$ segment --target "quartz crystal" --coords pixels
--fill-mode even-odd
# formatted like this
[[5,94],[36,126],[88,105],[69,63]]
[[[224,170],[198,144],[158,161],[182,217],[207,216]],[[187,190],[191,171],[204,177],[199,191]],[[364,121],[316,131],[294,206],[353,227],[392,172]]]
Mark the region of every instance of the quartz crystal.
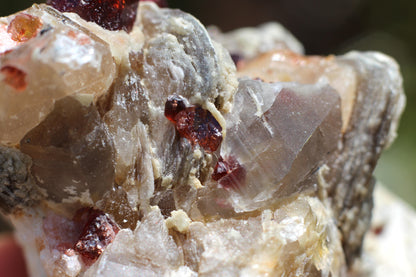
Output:
[[[134,1],[99,1],[102,14],[90,14],[87,9],[97,10],[91,1],[52,1],[52,6],[38,5],[0,20],[0,209],[16,226],[16,235],[24,250],[31,276],[346,276],[353,262],[360,259],[363,238],[370,224],[374,181],[372,173],[382,151],[393,142],[405,100],[398,66],[393,59],[376,52],[353,52],[337,57],[304,57],[301,44],[277,23],[225,33],[214,27],[207,29],[194,17],[181,11],[160,7],[151,1],[142,1],[131,10]],[[121,19],[126,8],[134,16],[131,25]]]

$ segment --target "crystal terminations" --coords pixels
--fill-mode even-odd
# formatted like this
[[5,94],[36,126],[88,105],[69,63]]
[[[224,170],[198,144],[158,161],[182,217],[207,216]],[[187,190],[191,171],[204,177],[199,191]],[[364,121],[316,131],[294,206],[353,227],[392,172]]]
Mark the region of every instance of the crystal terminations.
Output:
[[[306,57],[301,54],[302,47],[289,33],[274,23],[224,34],[214,27],[208,31],[194,17],[181,11],[161,8],[150,2],[140,2],[137,7],[137,15],[130,25],[126,23],[105,29],[75,13],[61,12],[47,5],[35,5],[26,11],[0,19],[0,207],[16,226],[16,235],[24,249],[31,276],[224,276],[345,276],[351,263],[359,257],[363,239],[371,219],[373,182],[372,172],[381,151],[393,141],[405,101],[398,66],[392,59],[380,53],[364,53],[352,52],[340,57]],[[231,57],[238,57],[236,67]]]

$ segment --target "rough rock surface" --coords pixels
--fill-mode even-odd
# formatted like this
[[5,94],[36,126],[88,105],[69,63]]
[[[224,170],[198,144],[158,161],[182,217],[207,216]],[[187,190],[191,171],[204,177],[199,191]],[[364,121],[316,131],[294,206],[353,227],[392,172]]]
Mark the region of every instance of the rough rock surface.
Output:
[[413,258],[416,252],[416,243],[414,235],[416,231],[416,214],[415,210],[385,188],[383,184],[377,183],[374,192],[374,208],[372,216],[373,217],[370,229],[364,240],[362,258],[356,260],[350,271],[350,276],[357,277],[363,277],[367,276],[374,277],[383,277],[392,276],[411,277],[416,275],[416,267],[413,261]]
[[[345,276],[350,265],[359,258],[364,236],[369,227],[372,209],[373,171],[381,151],[393,141],[404,102],[399,68],[392,59],[380,53],[350,53],[340,57],[307,57],[300,55],[301,47],[289,34],[273,24],[254,29],[244,29],[228,34],[210,31],[214,40],[197,19],[179,10],[162,9],[150,2],[139,3],[136,20],[130,32],[106,30],[72,13],[61,13],[46,5],[36,5],[25,11],[0,20],[0,74],[0,207],[16,225],[17,235],[25,251],[32,276],[224,276]],[[16,38],[16,28],[28,23],[29,31]],[[236,68],[230,53],[239,55]]]
[[280,50],[287,49],[297,53],[302,54],[304,51],[303,47],[299,41],[289,32],[279,24],[274,22],[270,22],[257,27],[242,28],[224,34],[215,26],[208,27],[208,31],[213,39],[224,45],[231,54],[232,55],[238,55],[246,59],[251,59],[256,57],[261,54],[274,50]]

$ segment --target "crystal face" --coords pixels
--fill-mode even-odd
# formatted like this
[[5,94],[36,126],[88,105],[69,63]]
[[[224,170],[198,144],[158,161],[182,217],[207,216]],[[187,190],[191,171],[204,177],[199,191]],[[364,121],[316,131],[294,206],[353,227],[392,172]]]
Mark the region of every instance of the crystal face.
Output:
[[82,210],[77,212],[76,216],[83,217],[83,216],[87,218],[86,223],[80,236],[74,247],[74,250],[79,253],[82,257],[85,263],[89,265],[94,263],[100,256],[104,250],[106,246],[112,242],[117,234],[119,230],[118,226],[106,215],[98,210],[88,209],[86,210]]
[[[139,0],[47,0],[46,3],[62,12],[72,12],[76,13],[85,20],[94,22],[104,28],[110,30],[120,30],[131,31],[136,17],[136,12]],[[168,7],[167,2],[163,0],[142,0],[143,2],[147,1],[156,3],[159,7]]]
[[179,112],[175,117],[175,122],[176,128],[179,134],[183,137],[188,139],[192,145],[199,144],[204,150],[213,152],[217,150],[220,145],[222,141],[222,133],[221,135],[222,128],[216,119],[212,115],[210,112],[200,107],[189,107]]
[[85,20],[94,22],[106,29],[111,30],[122,30],[130,31],[134,22],[136,15],[135,11],[137,8],[137,1],[113,0],[48,0],[47,3],[62,12],[72,12],[76,13]]
[[212,175],[212,179],[219,182],[218,184],[227,189],[233,189],[238,190],[240,186],[243,186],[245,181],[246,175],[246,171],[236,159],[235,157],[231,156],[224,158],[220,157],[214,169],[214,173]]
[[[6,30],[10,27],[0,28],[0,35],[10,39],[0,40],[3,52],[0,56],[0,79],[0,112],[0,141],[8,145],[17,145],[25,133],[39,124],[53,108],[55,101],[69,95],[83,95],[82,98],[87,99],[90,95],[91,99],[107,90],[111,84],[116,70],[108,44],[98,37],[76,23],[69,25],[64,23],[70,20],[50,7],[34,6],[22,14],[42,19],[43,25],[37,34],[29,40],[22,42],[17,42],[11,39],[11,35]],[[7,22],[12,23],[20,14],[11,16]]]
[[[372,171],[381,152],[393,140],[404,101],[398,65],[390,58],[380,53],[352,53],[337,57],[304,57],[299,43],[278,24],[270,24],[223,34],[217,29],[206,30],[197,19],[182,11],[161,8],[152,1],[142,1],[130,12],[131,25],[122,23],[122,14],[135,2],[113,1],[52,1],[58,11],[46,5],[36,5],[25,11],[0,20],[0,208],[16,225],[16,234],[28,256],[31,276],[346,276],[350,264],[357,258],[371,218],[373,180]],[[127,28],[131,32],[116,31]]]
[[[43,122],[25,135],[20,143],[21,151],[31,157],[33,161],[32,172],[41,187],[45,187],[49,192],[49,197],[56,200],[63,199],[78,193],[89,190],[92,198],[98,200],[113,185],[114,169],[112,162],[114,155],[114,147],[107,130],[97,111],[94,107],[85,107],[76,100],[69,98],[65,98],[56,102],[54,110],[45,118]],[[64,183],[72,189],[68,190],[59,185]],[[55,122],[60,122],[59,126]]]

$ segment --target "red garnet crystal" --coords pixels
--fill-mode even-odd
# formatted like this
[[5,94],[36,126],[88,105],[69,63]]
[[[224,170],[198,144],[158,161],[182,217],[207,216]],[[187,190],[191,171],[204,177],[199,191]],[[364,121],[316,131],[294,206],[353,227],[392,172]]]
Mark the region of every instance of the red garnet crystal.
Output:
[[84,220],[86,216],[86,223],[80,236],[74,247],[74,250],[81,255],[85,264],[90,265],[96,261],[102,253],[106,246],[112,242],[119,230],[118,226],[105,214],[101,211],[91,208],[85,208],[78,211],[75,220]]
[[7,31],[13,40],[19,42],[24,42],[36,36],[42,26],[41,20],[37,17],[27,14],[21,13],[16,15],[14,19],[10,22]]
[[185,100],[181,97],[176,95],[172,96],[170,96],[165,104],[165,110],[164,114],[171,122],[176,123],[175,118],[177,114],[181,111],[185,110],[186,108]]
[[131,30],[136,17],[136,13],[138,1],[114,0],[47,0],[47,3],[62,12],[72,12],[76,13],[85,20],[94,22],[106,29],[111,30],[122,30],[129,31]]
[[15,67],[11,66],[5,66],[0,69],[0,74],[4,75],[3,82],[12,87],[17,91],[20,92],[25,90],[27,86],[26,77],[26,73],[23,71]]
[[[47,0],[47,3],[62,12],[73,12],[78,14],[82,18],[88,21],[91,21],[96,23],[102,27],[109,30],[124,30],[128,32],[132,29],[136,16],[138,4],[139,0]],[[167,2],[164,0],[141,0],[144,1],[149,1],[154,2],[161,7],[167,7]]]
[[229,156],[224,159],[220,157],[215,167],[212,175],[212,179],[216,181],[223,187],[227,189],[237,189],[241,187],[244,183],[246,175],[246,171],[243,166],[239,163],[237,159],[232,156]]
[[222,140],[222,128],[216,119],[209,111],[197,106],[186,107],[185,101],[179,96],[170,96],[165,105],[165,115],[171,122],[175,123],[176,129],[181,137],[188,139],[192,145],[198,144],[205,150],[209,152],[215,152],[221,144]]

